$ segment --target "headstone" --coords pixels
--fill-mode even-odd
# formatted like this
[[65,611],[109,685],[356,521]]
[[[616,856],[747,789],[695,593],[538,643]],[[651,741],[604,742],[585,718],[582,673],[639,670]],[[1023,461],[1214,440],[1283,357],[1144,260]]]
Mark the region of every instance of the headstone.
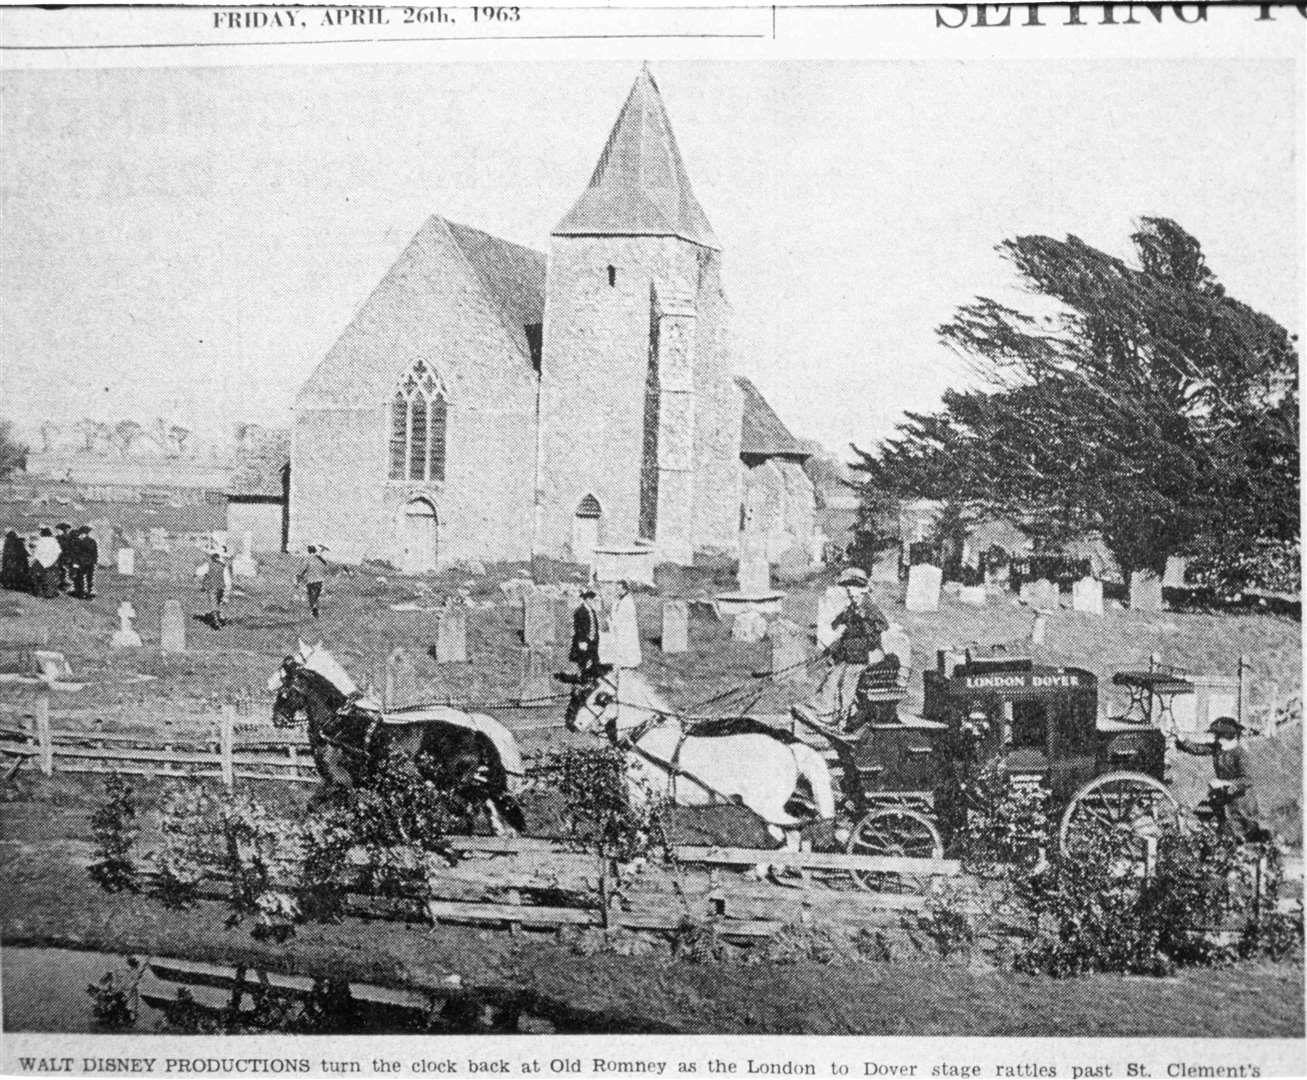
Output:
[[669,600],[663,604],[661,649],[664,654],[677,654],[686,652],[689,648],[688,633],[688,603],[683,600]]
[[416,672],[413,660],[409,653],[402,648],[395,648],[387,658],[384,696],[383,701],[385,708],[390,709],[400,708],[417,702]]
[[180,602],[175,599],[166,600],[161,620],[161,630],[160,641],[162,650],[166,653],[180,653],[185,651],[185,619]]
[[912,647],[910,638],[902,626],[892,622],[882,634],[881,643],[882,651],[889,655],[895,655],[899,660],[901,670],[911,669]]
[[888,550],[880,552],[874,559],[869,577],[872,582],[897,584],[900,579],[900,552],[898,547],[893,547]]
[[97,566],[101,568],[109,568],[113,566],[114,559],[113,548],[113,524],[107,519],[101,518],[89,523],[94,538],[97,544]]
[[830,646],[836,639],[836,632],[831,623],[836,615],[848,605],[848,598],[846,592],[842,587],[833,585],[827,588],[818,601],[816,619],[816,632],[818,648],[824,649]]
[[120,548],[117,553],[117,573],[124,576],[134,576],[135,556],[134,549],[130,548]]
[[258,564],[252,555],[253,534],[251,530],[243,533],[243,541],[242,552],[232,560],[232,576],[250,578],[257,576],[258,570]]
[[1032,645],[1041,646],[1045,645],[1048,618],[1052,611],[1045,609],[1036,609],[1035,616],[1030,637]]
[[1034,587],[1034,582],[1030,580],[1023,580],[1018,590],[1018,599],[1021,603],[1030,604]]
[[777,619],[769,627],[767,633],[771,643],[771,672],[774,679],[780,682],[805,682],[807,677],[806,665],[809,657],[808,637],[805,629],[785,619]]
[[450,606],[441,610],[437,623],[436,658],[438,663],[462,663],[467,661],[467,609],[462,606]]
[[792,582],[798,581],[805,577],[812,568],[812,560],[808,548],[794,544],[782,550],[777,558],[775,570],[779,580]]
[[984,607],[987,601],[987,590],[982,584],[972,586],[961,586],[958,592],[958,598],[961,603],[973,606]]
[[1078,580],[1074,583],[1072,589],[1072,598],[1073,610],[1099,616],[1103,616],[1103,593],[1102,582],[1092,576]]
[[543,701],[549,699],[556,693],[550,672],[550,655],[547,651],[528,647],[524,651],[522,666],[522,677],[519,693],[519,700],[523,702]]
[[[113,635],[111,643],[114,648],[138,647],[142,646],[142,640],[133,627],[132,622],[136,617],[136,613],[132,604],[125,599],[119,606],[118,613],[120,620],[120,627]],[[125,549],[127,553],[131,555],[131,549]]]
[[755,643],[761,641],[767,634],[767,621],[763,615],[755,611],[743,611],[736,615],[733,620],[731,634],[733,640],[746,643]]
[[529,648],[549,645],[553,643],[555,630],[553,609],[551,599],[533,587],[523,593],[523,620],[522,631],[524,644]]
[[1059,605],[1059,593],[1057,585],[1048,579],[1038,579],[1029,583],[1030,587],[1026,597],[1026,603],[1033,608],[1049,611],[1057,609]]
[[771,593],[771,571],[770,566],[765,557],[741,560],[738,573],[738,590],[745,595],[758,595]]
[[938,567],[927,564],[917,564],[909,568],[907,589],[905,603],[907,610],[915,612],[933,612],[938,610],[942,580],[942,570]]
[[1129,603],[1132,610],[1151,612],[1161,611],[1163,606],[1162,587],[1162,579],[1154,572],[1143,570],[1132,571],[1130,578]]
[[158,551],[165,551],[169,550],[168,540],[166,530],[161,527],[152,527],[149,531],[149,543],[151,550]]
[[1163,588],[1182,588],[1186,585],[1187,558],[1179,556],[1169,556],[1166,563],[1162,584]]
[[72,670],[63,652],[41,649],[35,649],[31,655],[38,674],[47,681],[52,682],[72,678]]

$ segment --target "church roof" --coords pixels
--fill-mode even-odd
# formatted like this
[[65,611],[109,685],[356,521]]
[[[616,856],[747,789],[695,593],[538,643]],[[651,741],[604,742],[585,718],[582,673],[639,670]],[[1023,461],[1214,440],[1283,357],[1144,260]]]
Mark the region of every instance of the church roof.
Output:
[[695,197],[655,80],[646,67],[641,70],[613,127],[587,188],[554,230],[554,235],[633,235],[676,236],[716,250],[720,247],[703,211]]
[[740,450],[741,456],[790,457],[802,459],[810,456],[810,452],[796,439],[750,380],[744,377],[736,377],[735,382],[742,392],[743,402]]
[[524,327],[543,324],[546,258],[544,254],[499,238],[479,230],[444,220],[449,232],[478,277],[484,291],[497,305],[509,332],[522,347],[524,354],[530,355],[532,351]]

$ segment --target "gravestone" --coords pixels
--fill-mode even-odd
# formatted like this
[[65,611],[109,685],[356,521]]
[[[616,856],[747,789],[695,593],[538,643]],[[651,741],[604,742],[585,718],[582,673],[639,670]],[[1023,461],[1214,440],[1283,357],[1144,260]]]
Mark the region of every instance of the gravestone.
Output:
[[166,530],[161,527],[152,527],[149,531],[149,543],[151,550],[158,551],[169,551],[169,545]]
[[250,530],[243,533],[243,543],[242,552],[232,560],[232,576],[250,578],[257,576],[258,570],[258,564],[252,554],[253,534]]
[[767,619],[757,611],[743,611],[735,615],[732,625],[731,634],[733,640],[746,643],[755,643],[763,640],[767,632]]
[[1155,573],[1143,569],[1131,572],[1129,594],[1129,605],[1132,610],[1151,612],[1161,611],[1163,606],[1162,587],[1162,579]]
[[664,654],[677,654],[686,652],[689,648],[688,635],[688,603],[683,600],[669,600],[663,604],[661,649]]
[[142,643],[140,636],[133,627],[132,622],[136,617],[135,609],[129,601],[125,600],[118,606],[118,613],[120,620],[120,627],[113,635],[111,643],[114,648],[141,647]]
[[413,659],[407,651],[402,648],[396,648],[388,655],[386,663],[386,672],[383,701],[385,709],[394,709],[414,704],[417,700],[417,679]]
[[135,564],[135,553],[133,548],[120,548],[117,553],[117,573],[124,576],[133,576]]
[[166,600],[161,619],[161,633],[160,640],[162,651],[166,653],[180,653],[185,651],[185,619],[180,602],[175,599]]
[[463,663],[467,661],[467,609],[462,606],[447,606],[438,615],[437,627],[436,658],[438,663]]
[[1045,644],[1048,621],[1051,611],[1044,609],[1037,609],[1035,615],[1030,637],[1031,645],[1041,646]]
[[927,564],[917,564],[909,568],[907,589],[905,603],[907,610],[915,612],[933,612],[938,610],[942,580],[942,570],[938,567]]
[[1165,588],[1184,588],[1186,583],[1187,558],[1179,556],[1168,556],[1161,585]]
[[97,544],[97,567],[102,568],[111,568],[114,562],[113,545],[113,524],[107,519],[101,518],[89,523],[94,538]]
[[771,569],[766,557],[741,559],[737,576],[739,592],[746,595],[763,595],[771,592]]
[[529,647],[524,650],[522,664],[522,677],[519,692],[519,700],[525,703],[547,700],[554,695],[555,691],[550,672],[550,654],[545,650]]
[[1057,609],[1059,605],[1059,593],[1057,585],[1048,579],[1038,579],[1029,583],[1030,587],[1025,597],[1026,603],[1033,608],[1048,611]]
[[1072,590],[1072,600],[1073,610],[1099,616],[1103,616],[1103,593],[1102,582],[1092,577],[1087,577],[1074,582]]
[[981,607],[985,606],[987,599],[987,590],[982,584],[972,586],[961,586],[958,591],[958,598],[961,603]]
[[529,648],[551,645],[554,640],[555,629],[552,599],[533,587],[523,592],[522,598],[523,610],[522,632],[524,644]]
[[805,629],[785,619],[778,619],[771,624],[767,631],[771,646],[771,671],[773,678],[780,682],[805,682],[807,677],[806,662],[809,656],[808,637]]
[[888,584],[897,584],[900,579],[900,553],[897,547],[893,547],[876,555],[873,561],[869,577],[872,582]]
[[58,651],[42,649],[34,649],[32,653],[33,662],[37,673],[49,683],[72,678],[73,672],[64,654]]

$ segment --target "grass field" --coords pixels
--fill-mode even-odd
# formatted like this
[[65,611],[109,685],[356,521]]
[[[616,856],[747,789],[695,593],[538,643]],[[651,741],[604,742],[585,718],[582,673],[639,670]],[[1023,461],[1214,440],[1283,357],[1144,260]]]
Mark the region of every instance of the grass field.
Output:
[[[47,943],[264,963],[282,970],[337,969],[380,981],[418,981],[456,970],[473,982],[522,985],[603,1015],[612,1010],[655,1027],[689,1031],[927,1034],[1301,1035],[1303,981],[1292,966],[1238,967],[1151,981],[1100,976],[1059,982],[917,960],[827,968],[730,963],[705,967],[660,957],[580,956],[554,940],[374,923],[305,927],[290,946],[262,947],[244,929],[226,930],[216,911],[168,912],[137,897],[99,893],[71,853],[88,838],[86,816],[99,790],[94,783],[56,777],[54,782],[23,780],[3,805],[1,934],[6,943]],[[498,582],[526,572],[527,567],[493,567],[481,578],[453,570],[422,582],[381,571],[362,571],[330,581],[321,621],[312,620],[292,583],[296,561],[272,555],[256,580],[240,582],[223,631],[189,618],[187,653],[168,657],[158,651],[159,621],[165,599],[178,598],[190,616],[205,610],[191,573],[201,557],[193,551],[139,554],[135,578],[102,571],[91,603],[0,593],[0,642],[47,640],[67,655],[83,690],[55,695],[54,710],[73,715],[61,723],[163,733],[209,724],[219,704],[242,701],[249,719],[269,717],[266,680],[299,637],[323,641],[358,679],[380,682],[386,655],[401,646],[413,659],[412,699],[498,699],[517,693],[522,669],[519,611],[504,600]],[[1302,693],[1299,624],[1270,616],[1173,613],[1149,615],[1113,609],[1102,620],[1065,611],[1053,617],[1039,661],[1088,668],[1106,685],[1112,672],[1146,663],[1150,652],[1195,671],[1232,672],[1241,653],[1250,660],[1255,705],[1273,681],[1282,700]],[[779,712],[811,690],[802,684],[775,687],[752,676],[768,667],[768,645],[735,643],[704,605],[693,604],[689,653],[669,658],[657,648],[660,597],[640,595],[646,673],[683,709],[738,685],[754,711]],[[884,589],[877,600],[912,636],[918,671],[941,647],[1018,640],[1030,630],[1030,611],[1004,598],[981,610],[946,601],[937,614],[907,614],[898,596]],[[1283,837],[1300,843],[1301,725],[1254,747],[1264,774],[1264,802]],[[497,603],[469,612],[469,664],[440,666],[427,653],[435,638],[434,614],[393,611],[389,605],[462,589],[475,601]],[[124,598],[134,603],[145,648],[118,652],[108,645]],[[1199,759],[1179,758],[1172,771],[1180,800],[1197,801],[1211,766]],[[812,622],[823,579],[790,588],[785,614],[803,625]],[[31,708],[33,689],[9,683],[0,687],[6,723]],[[557,708],[500,714],[518,729],[556,721]],[[526,751],[558,746],[562,731],[523,732]],[[710,598],[714,584],[706,576],[688,580],[688,599]],[[915,675],[908,709],[920,707],[920,676]],[[555,668],[567,667],[562,644],[554,650]]]

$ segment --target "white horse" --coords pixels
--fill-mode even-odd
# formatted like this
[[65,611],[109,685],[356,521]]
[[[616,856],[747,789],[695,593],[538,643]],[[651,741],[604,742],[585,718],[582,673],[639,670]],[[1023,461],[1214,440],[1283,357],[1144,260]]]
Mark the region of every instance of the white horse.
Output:
[[784,809],[795,794],[801,779],[807,782],[820,819],[832,820],[836,812],[830,772],[822,755],[808,745],[759,731],[738,734],[698,735],[687,731],[683,722],[636,671],[624,670],[605,674],[577,689],[567,710],[567,728],[595,735],[606,730],[615,744],[626,750],[631,794],[637,798],[642,791],[664,792],[679,806],[702,806],[721,801],[736,801],[758,815],[774,838],[796,850],[802,821]]

